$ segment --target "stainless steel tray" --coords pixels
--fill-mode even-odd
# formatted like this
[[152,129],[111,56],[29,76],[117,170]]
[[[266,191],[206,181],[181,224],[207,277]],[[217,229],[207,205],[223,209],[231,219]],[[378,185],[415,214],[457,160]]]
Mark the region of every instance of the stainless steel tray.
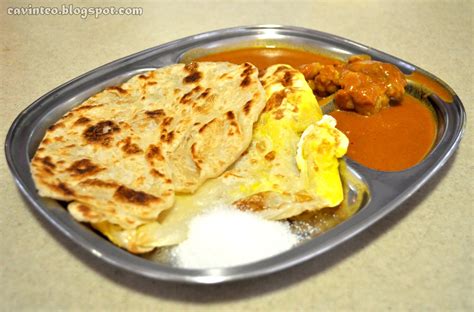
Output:
[[[270,25],[224,29],[200,34],[175,41],[131,55],[95,69],[58,87],[40,98],[29,106],[16,118],[7,135],[5,146],[6,157],[11,171],[20,190],[35,209],[65,235],[94,255],[115,266],[154,279],[207,284],[231,281],[264,275],[290,267],[319,255],[349,239],[392,211],[415,192],[442,167],[453,153],[461,139],[466,117],[462,103],[452,89],[439,79],[414,65],[379,51],[337,36],[302,28]],[[416,70],[435,80],[449,91],[453,99],[452,103],[447,103],[435,94],[427,94],[426,90],[411,86],[412,90],[437,112],[438,120],[437,144],[423,162],[407,170],[396,172],[385,172],[372,170],[347,159],[347,169],[356,180],[367,187],[366,197],[360,210],[351,218],[325,233],[306,242],[286,252],[259,262],[234,267],[214,269],[181,269],[133,255],[115,246],[85,226],[75,221],[59,203],[39,197],[31,177],[29,162],[47,128],[73,107],[106,87],[123,82],[135,74],[171,64],[190,57],[203,55],[222,49],[264,45],[277,45],[317,51],[342,58],[355,54],[369,54],[374,59],[392,63],[408,74]],[[351,182],[345,181],[350,196],[357,195],[360,190],[351,186]]]

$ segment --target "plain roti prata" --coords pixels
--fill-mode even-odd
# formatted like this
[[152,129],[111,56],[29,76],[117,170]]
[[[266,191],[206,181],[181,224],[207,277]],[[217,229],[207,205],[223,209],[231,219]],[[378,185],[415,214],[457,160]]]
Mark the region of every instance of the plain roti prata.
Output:
[[265,105],[265,93],[259,81],[257,68],[249,63],[239,65],[223,62],[202,62],[173,65],[135,76],[120,86],[110,87],[90,98],[69,112],[48,129],[31,162],[33,178],[41,196],[70,202],[68,208],[76,220],[93,223],[107,222],[125,229],[133,229],[140,225],[157,220],[160,213],[173,206],[175,193],[193,193],[205,180],[218,176],[240,157],[249,145],[252,137],[252,128]]

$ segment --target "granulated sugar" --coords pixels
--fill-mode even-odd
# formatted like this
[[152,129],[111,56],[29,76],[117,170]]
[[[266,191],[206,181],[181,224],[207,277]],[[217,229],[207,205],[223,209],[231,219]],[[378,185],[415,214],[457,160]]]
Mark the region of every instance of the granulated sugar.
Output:
[[194,218],[189,225],[188,239],[177,246],[171,252],[174,264],[179,267],[192,268],[200,268],[223,267],[238,265],[260,260],[282,252],[294,246],[298,241],[298,237],[292,233],[288,223],[276,221],[269,221],[249,212],[243,212],[231,206],[220,205]]

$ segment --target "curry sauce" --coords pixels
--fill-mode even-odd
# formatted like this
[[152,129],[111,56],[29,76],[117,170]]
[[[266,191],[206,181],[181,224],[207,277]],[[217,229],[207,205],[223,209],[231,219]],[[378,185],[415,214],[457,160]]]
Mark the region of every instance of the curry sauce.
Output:
[[300,50],[294,50],[286,48],[247,48],[243,49],[226,51],[204,56],[196,59],[193,61],[225,61],[238,64],[246,62],[250,62],[262,70],[272,65],[279,64],[287,64],[295,68],[307,63],[318,62],[324,65],[334,65],[342,63],[341,61],[327,56]]
[[398,104],[382,110],[377,114],[365,116],[353,112],[336,110],[330,114],[338,121],[337,127],[349,138],[349,146],[347,156],[363,165],[377,170],[392,171],[404,170],[413,166],[422,161],[432,147],[436,137],[436,123],[432,112],[422,103],[410,95],[405,94],[403,100]]
[[426,90],[427,89],[433,93],[437,94],[440,98],[446,102],[451,103],[453,102],[453,98],[451,92],[448,90],[441,84],[435,80],[423,74],[418,71],[414,71],[414,72],[406,76],[408,80],[412,81],[423,86]]

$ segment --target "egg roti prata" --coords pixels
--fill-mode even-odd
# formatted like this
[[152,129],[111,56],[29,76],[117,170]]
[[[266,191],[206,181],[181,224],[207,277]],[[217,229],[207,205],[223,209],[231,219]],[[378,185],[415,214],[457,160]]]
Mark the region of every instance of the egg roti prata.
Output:
[[[229,183],[237,183],[239,187],[235,191],[237,199],[232,203],[243,210],[254,211],[266,219],[277,220],[289,218],[307,211],[336,206],[343,200],[343,190],[338,168],[340,158],[346,153],[349,141],[346,136],[335,127],[336,121],[330,116],[323,116],[316,99],[301,73],[286,65],[275,65],[268,68],[261,80],[266,92],[267,104],[255,128],[251,144],[246,155],[227,172]],[[241,177],[249,177],[245,184]]]
[[253,211],[268,219],[278,220],[288,218],[306,211],[336,206],[343,200],[343,193],[338,168],[338,159],[344,155],[347,149],[348,139],[334,127],[336,122],[329,116],[323,116],[316,99],[301,73],[287,65],[275,65],[268,68],[261,79],[265,89],[267,100],[266,106],[254,128],[252,142],[243,156],[218,178],[208,180],[193,194],[176,196],[175,205],[160,217],[159,222],[150,223],[131,231],[124,231],[107,223],[95,224],[100,230],[119,246],[144,252],[160,246],[178,244],[186,238],[188,221],[208,207],[221,203],[237,205],[240,209]]
[[94,223],[107,222],[123,229],[133,229],[140,225],[157,220],[160,213],[173,205],[176,192],[192,192],[207,179],[218,176],[241,155],[250,143],[253,125],[265,105],[264,89],[259,81],[257,68],[250,64],[237,65],[224,62],[203,62],[173,65],[135,76],[120,86],[111,87],[93,96],[62,117],[59,121],[49,128],[31,163],[33,178],[41,196],[72,202],[68,208],[72,215],[80,221]]

